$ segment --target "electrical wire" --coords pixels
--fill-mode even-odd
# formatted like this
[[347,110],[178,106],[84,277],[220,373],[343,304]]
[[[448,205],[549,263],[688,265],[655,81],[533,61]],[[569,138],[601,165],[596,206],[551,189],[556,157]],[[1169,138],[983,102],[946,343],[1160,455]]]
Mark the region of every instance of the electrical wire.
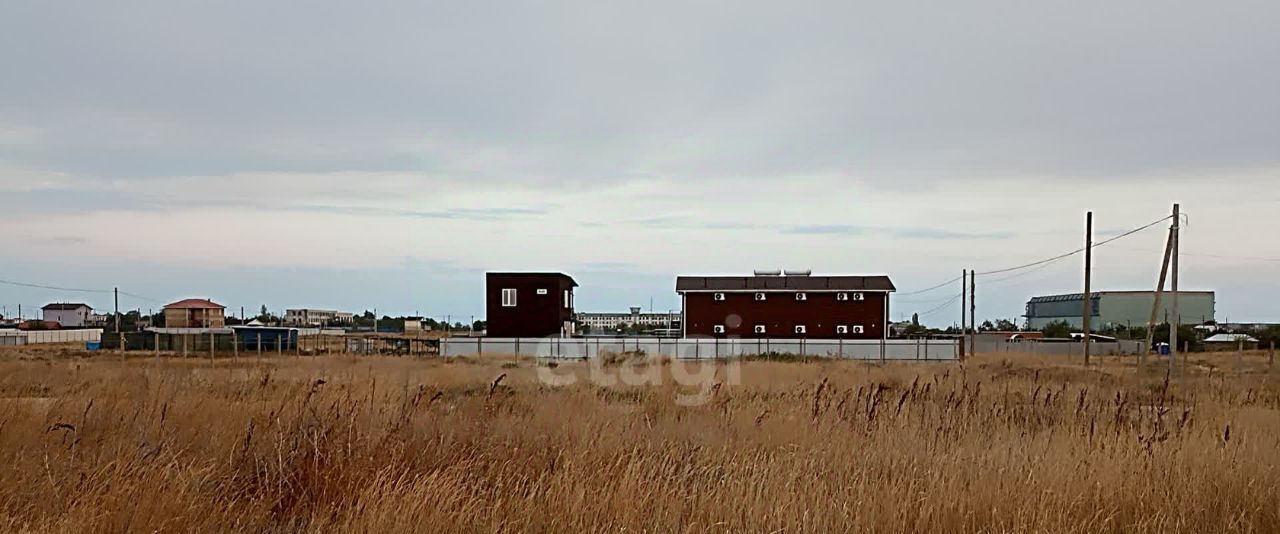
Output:
[[110,290],[71,288],[45,285],[12,281],[8,280],[0,280],[0,283],[14,286],[62,291],[74,292],[97,293],[110,293]]
[[942,304],[938,306],[927,311],[918,313],[919,316],[923,317],[939,311],[954,303],[962,298],[963,294],[958,294],[953,297]]
[[908,296],[925,293],[945,286],[961,280],[963,276],[957,277],[922,290],[903,293],[896,293],[896,297]]
[[[1083,247],[1073,251],[1048,258],[1034,262],[1012,267],[982,272],[977,272],[976,275],[983,276],[1014,271],[1041,265],[1066,258],[1087,250]],[[1106,244],[1150,228],[1164,221],[1172,218],[1172,214],[1142,226],[1093,244],[1092,247],[1096,248]]]
[[[85,293],[106,294],[111,294],[114,290],[102,289],[73,288],[6,280],[0,279],[0,284],[12,285],[13,286],[60,291]],[[119,294],[125,296],[145,301],[157,303],[162,303],[163,301],[140,295],[123,291],[118,291]]]

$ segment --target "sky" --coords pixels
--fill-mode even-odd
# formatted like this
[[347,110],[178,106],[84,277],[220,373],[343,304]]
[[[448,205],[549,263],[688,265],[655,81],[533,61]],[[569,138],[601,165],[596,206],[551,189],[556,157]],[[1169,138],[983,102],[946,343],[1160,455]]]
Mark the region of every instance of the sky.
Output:
[[[553,270],[576,277],[578,310],[677,309],[676,275],[748,274],[754,269],[811,269],[817,274],[889,274],[901,292],[891,305],[894,319],[917,312],[926,324],[944,326],[959,320],[959,281],[921,294],[967,269],[998,270],[1081,248],[1086,210],[1094,212],[1096,241],[1157,221],[1179,201],[1186,216],[1180,256],[1182,288],[1216,290],[1219,320],[1280,322],[1280,4],[1265,0],[1174,2],[1151,0],[907,2],[824,1],[470,2],[298,0],[243,3],[184,0],[93,2],[7,0],[0,12],[0,280],[75,289],[122,289],[121,309],[153,309],[185,297],[209,297],[231,309],[308,307],[466,318],[483,316],[483,272],[490,270]],[[1031,295],[1081,291],[1083,259],[1077,255],[1040,268],[978,277],[978,316],[1016,318]],[[1167,222],[1094,250],[1094,290],[1154,289]],[[0,284],[0,313],[68,299],[110,310],[111,295]]]

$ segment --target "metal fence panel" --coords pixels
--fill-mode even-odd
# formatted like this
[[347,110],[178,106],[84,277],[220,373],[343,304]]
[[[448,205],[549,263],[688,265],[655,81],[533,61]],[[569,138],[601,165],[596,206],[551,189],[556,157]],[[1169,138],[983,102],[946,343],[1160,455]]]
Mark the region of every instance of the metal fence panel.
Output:
[[645,338],[617,338],[585,337],[581,338],[445,338],[440,341],[440,354],[449,357],[482,357],[486,355],[522,355],[541,358],[579,359],[600,357],[607,354],[638,353],[686,359],[734,358],[773,354],[866,360],[899,360],[944,361],[958,359],[960,341],[956,339],[932,340],[889,340],[773,339]]

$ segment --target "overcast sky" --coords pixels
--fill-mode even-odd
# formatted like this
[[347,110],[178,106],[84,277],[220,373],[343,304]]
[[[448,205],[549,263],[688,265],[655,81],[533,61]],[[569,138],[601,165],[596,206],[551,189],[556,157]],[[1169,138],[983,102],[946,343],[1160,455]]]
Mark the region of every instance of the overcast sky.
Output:
[[[1191,222],[1183,241],[1183,288],[1218,290],[1219,320],[1280,320],[1280,6],[1272,0],[1162,1],[768,2],[747,1],[537,2],[134,1],[66,2],[7,0],[0,7],[0,279],[77,288],[122,288],[122,308],[153,308],[184,297],[209,297],[232,308],[322,307],[460,317],[481,316],[484,270],[558,270],[577,277],[579,311],[677,307],[676,274],[746,274],[754,268],[810,268],[821,274],[889,274],[903,293],[935,285],[970,267],[990,271],[1080,248],[1085,210],[1094,210],[1098,240],[1156,220],[1180,201]],[[1016,317],[1030,295],[1081,290],[1082,258],[1074,257],[1013,278],[997,274],[979,279],[979,317]],[[1094,289],[1148,289],[1154,287],[1166,223],[1096,250]],[[895,298],[893,316],[935,310],[923,322],[943,326],[959,319],[958,282],[940,290]],[[84,300],[110,310],[110,296],[0,285],[0,305],[36,307],[51,300]]]

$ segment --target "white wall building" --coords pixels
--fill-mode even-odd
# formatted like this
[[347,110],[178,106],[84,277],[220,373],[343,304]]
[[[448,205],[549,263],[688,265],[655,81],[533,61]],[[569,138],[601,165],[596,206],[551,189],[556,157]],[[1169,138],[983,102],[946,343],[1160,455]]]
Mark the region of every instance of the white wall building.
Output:
[[286,324],[297,325],[309,325],[313,326],[324,325],[351,324],[354,319],[354,314],[349,312],[342,312],[334,310],[314,309],[287,309],[285,318]]
[[679,327],[680,312],[665,313],[642,313],[640,307],[631,307],[629,313],[591,312],[581,312],[576,314],[576,318],[579,323],[597,332],[608,330],[612,331],[620,325],[628,326],[635,325],[659,328]]
[[42,319],[45,321],[53,321],[58,323],[64,327],[82,327],[91,322],[92,308],[86,304],[80,303],[51,303],[42,307]]

